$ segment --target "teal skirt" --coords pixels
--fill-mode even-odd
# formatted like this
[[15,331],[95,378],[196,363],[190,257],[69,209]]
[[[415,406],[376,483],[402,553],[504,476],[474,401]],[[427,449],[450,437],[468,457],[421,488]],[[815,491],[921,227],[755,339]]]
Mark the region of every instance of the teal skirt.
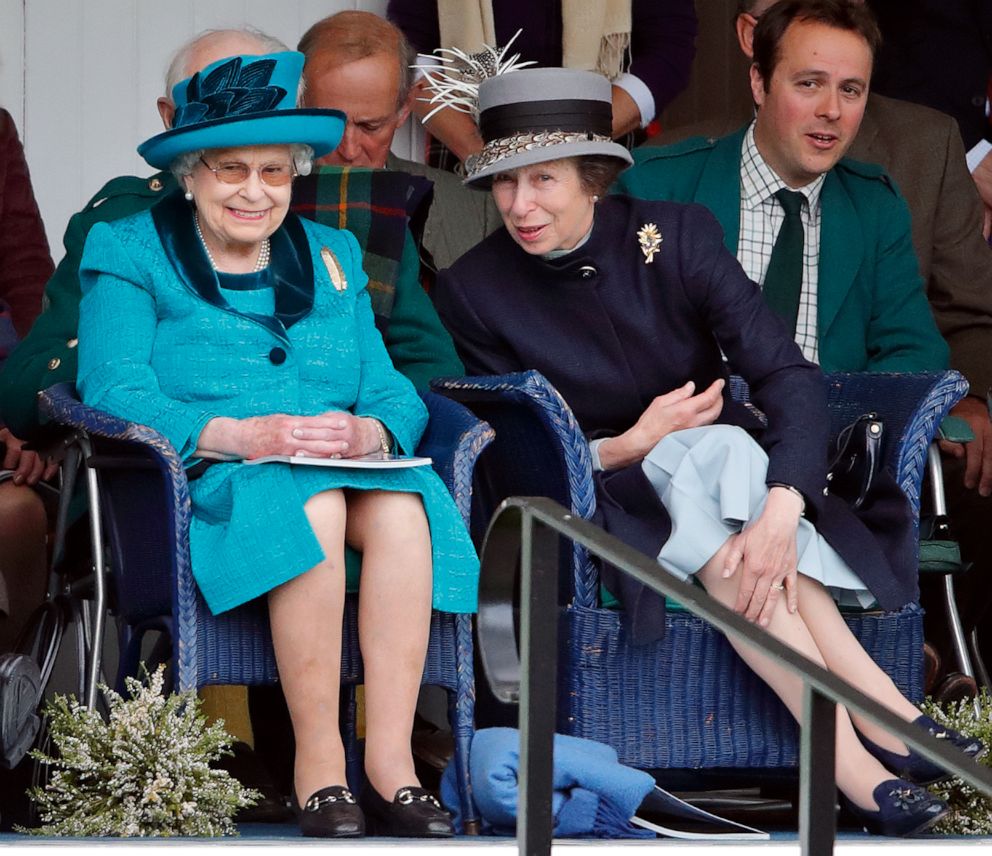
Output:
[[237,462],[216,464],[190,484],[193,517],[190,529],[190,550],[194,577],[211,611],[215,614],[234,608],[309,570],[325,558],[303,508],[308,499],[318,493],[335,489],[382,490],[413,493],[421,496],[430,528],[433,566],[433,607],[448,612],[475,612],[477,603],[478,559],[463,520],[442,480],[430,467],[387,470],[340,469],[273,463],[252,466]]

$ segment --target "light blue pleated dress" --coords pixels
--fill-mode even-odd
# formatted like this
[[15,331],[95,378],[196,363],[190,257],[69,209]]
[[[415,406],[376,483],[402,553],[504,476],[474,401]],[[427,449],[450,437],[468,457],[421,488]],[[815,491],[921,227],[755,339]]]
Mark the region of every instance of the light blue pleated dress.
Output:
[[[671,517],[672,532],[657,556],[658,563],[676,577],[686,580],[697,572],[729,538],[761,513],[768,495],[766,480],[768,456],[758,443],[741,428],[727,425],[712,425],[674,432],[665,436],[642,461],[642,468]],[[800,518],[797,536],[798,571],[823,584],[841,606],[866,608],[874,604],[875,598],[859,578],[805,518]]]

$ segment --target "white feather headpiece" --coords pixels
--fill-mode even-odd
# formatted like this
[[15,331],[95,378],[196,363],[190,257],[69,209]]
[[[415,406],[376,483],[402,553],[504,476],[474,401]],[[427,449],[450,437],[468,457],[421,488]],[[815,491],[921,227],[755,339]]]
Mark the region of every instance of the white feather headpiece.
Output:
[[523,30],[518,30],[503,48],[485,45],[481,52],[470,54],[456,48],[439,48],[434,51],[440,62],[432,65],[417,65],[413,67],[422,71],[434,93],[430,99],[420,99],[436,106],[423,118],[425,122],[445,107],[450,107],[478,119],[479,109],[478,89],[480,83],[489,78],[515,71],[534,64],[534,61],[519,61],[520,53],[507,57],[510,47]]

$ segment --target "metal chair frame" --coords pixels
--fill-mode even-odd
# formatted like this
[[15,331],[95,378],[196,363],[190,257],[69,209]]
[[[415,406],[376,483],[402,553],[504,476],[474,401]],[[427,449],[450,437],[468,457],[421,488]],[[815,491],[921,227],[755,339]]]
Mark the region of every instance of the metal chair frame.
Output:
[[[973,629],[969,635],[965,634],[957,605],[956,590],[953,570],[942,573],[942,589],[945,613],[947,618],[952,645],[958,664],[958,668],[961,673],[976,680],[982,685],[992,689],[987,669],[981,656],[977,636],[977,628]],[[948,518],[941,453],[937,444],[933,442],[928,449],[927,460],[927,476],[931,497],[931,511],[937,519]],[[977,697],[973,702],[976,713],[981,709]]]
[[108,572],[102,547],[102,527],[100,514],[88,514],[89,531],[93,544],[100,546],[88,555],[89,567],[82,575],[66,553],[72,503],[80,468],[85,471],[86,495],[92,502],[98,495],[97,473],[85,463],[92,455],[92,447],[85,432],[73,431],[59,440],[63,457],[59,470],[59,499],[45,599],[34,611],[19,638],[15,649],[31,656],[40,668],[43,688],[48,686],[68,628],[74,631],[77,667],[76,696],[90,709],[94,709],[99,699],[99,686],[103,682],[102,644],[95,644],[105,633],[106,616],[110,610]]

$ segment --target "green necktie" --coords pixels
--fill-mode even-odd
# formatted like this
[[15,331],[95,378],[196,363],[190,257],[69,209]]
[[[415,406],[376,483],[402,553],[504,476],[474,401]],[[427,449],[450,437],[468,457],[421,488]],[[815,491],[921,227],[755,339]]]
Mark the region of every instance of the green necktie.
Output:
[[804,237],[804,231],[800,215],[804,195],[799,192],[782,189],[773,194],[785,210],[785,217],[772,251],[763,286],[763,294],[767,305],[784,319],[794,336],[796,329],[802,284]]

